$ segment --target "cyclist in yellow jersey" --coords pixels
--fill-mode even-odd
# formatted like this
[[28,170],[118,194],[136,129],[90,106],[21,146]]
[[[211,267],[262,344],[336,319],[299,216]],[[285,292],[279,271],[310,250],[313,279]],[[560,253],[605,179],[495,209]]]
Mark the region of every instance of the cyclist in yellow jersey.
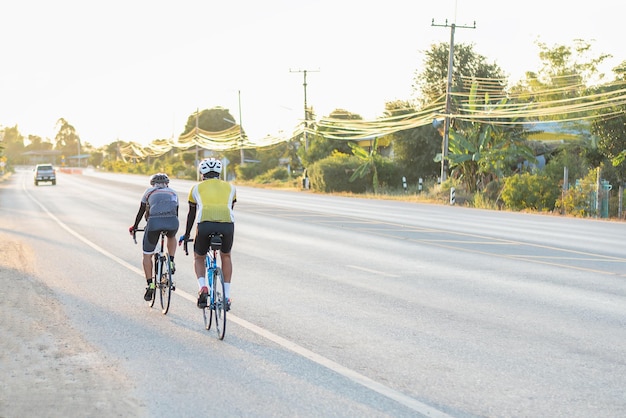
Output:
[[188,241],[195,221],[197,225],[194,241],[194,270],[198,280],[199,292],[197,306],[204,309],[207,305],[208,287],[205,275],[205,257],[209,247],[209,235],[213,233],[221,233],[223,236],[220,254],[221,258],[221,267],[224,275],[225,295],[227,302],[226,310],[230,310],[230,286],[232,274],[232,267],[231,252],[234,235],[234,216],[233,211],[236,200],[236,190],[234,186],[219,178],[222,170],[222,162],[211,157],[200,162],[198,169],[202,177],[202,181],[191,188],[188,200],[189,206],[185,234],[182,239]]

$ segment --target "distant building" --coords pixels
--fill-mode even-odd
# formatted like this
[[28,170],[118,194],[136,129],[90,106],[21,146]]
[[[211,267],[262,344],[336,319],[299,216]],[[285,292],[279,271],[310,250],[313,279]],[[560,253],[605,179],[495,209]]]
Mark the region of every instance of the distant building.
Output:
[[525,123],[523,126],[526,131],[531,133],[527,136],[528,140],[547,142],[559,141],[560,142],[575,140],[584,140],[592,138],[591,129],[589,122],[584,120],[578,120],[576,121],[538,121]]
[[54,165],[58,165],[61,161],[61,156],[62,152],[57,150],[40,150],[36,151],[28,151],[21,154],[26,158],[28,163],[34,165],[41,163],[51,163]]

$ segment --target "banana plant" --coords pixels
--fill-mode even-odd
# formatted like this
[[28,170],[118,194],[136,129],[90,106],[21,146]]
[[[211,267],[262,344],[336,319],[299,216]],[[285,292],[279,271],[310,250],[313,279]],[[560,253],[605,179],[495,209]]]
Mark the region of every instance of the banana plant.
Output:
[[[450,128],[448,158],[451,170],[455,171],[469,192],[476,192],[480,184],[487,178],[496,178],[502,176],[509,166],[520,159],[533,161],[534,157],[530,148],[522,144],[519,134],[508,128],[489,120],[489,113],[498,111],[505,107],[507,103],[506,97],[494,104],[490,103],[489,95],[485,94],[483,103],[479,103],[478,85],[475,81],[470,90],[469,100],[465,109],[472,114],[485,112],[485,121],[472,121],[457,129]],[[441,161],[440,153],[435,160]],[[509,121],[515,121],[514,117]]]
[[355,143],[349,143],[352,153],[361,161],[361,165],[359,165],[348,181],[352,182],[358,178],[361,178],[372,172],[373,180],[373,190],[376,195],[378,191],[378,176],[375,162],[377,151],[378,138],[376,136],[373,140],[372,145],[369,152],[357,144]]

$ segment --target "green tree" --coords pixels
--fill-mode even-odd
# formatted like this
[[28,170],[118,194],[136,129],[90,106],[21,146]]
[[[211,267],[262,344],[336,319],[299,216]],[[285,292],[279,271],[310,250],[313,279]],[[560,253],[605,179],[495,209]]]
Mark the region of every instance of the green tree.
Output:
[[[604,121],[597,117],[591,124],[589,120],[598,111],[589,111],[584,104],[598,100],[598,96],[590,95],[610,91],[611,86],[592,87],[606,76],[600,72],[600,65],[611,55],[605,54],[597,54],[593,52],[591,43],[583,40],[576,40],[570,45],[559,45],[549,46],[538,41],[539,54],[541,65],[538,71],[528,71],[524,79],[511,88],[511,92],[519,103],[532,103],[536,110],[534,114],[529,115],[529,121],[539,121],[538,127],[546,126],[546,130],[557,130],[556,139],[558,139],[558,131],[574,132],[576,138],[572,146],[585,161],[581,166],[588,167],[598,167],[604,164],[607,158],[611,158],[615,151],[612,137],[610,123],[606,125],[606,131],[602,132]],[[558,121],[549,125],[541,122]],[[567,166],[571,170],[576,170],[574,166]],[[612,110],[606,109],[599,112],[609,112]]]
[[219,107],[215,107],[210,109],[204,109],[196,113],[191,114],[188,118],[183,132],[180,134],[182,136],[193,131],[197,127],[202,130],[210,132],[220,132],[232,127],[235,120],[227,108]]
[[20,132],[17,125],[13,127],[5,127],[3,131],[3,139],[4,153],[8,160],[9,164],[16,165],[27,163],[26,159],[23,154],[25,151],[24,138]]
[[[494,63],[490,63],[486,57],[475,52],[472,45],[460,43],[454,46],[453,63],[451,78],[450,105],[450,112],[454,115],[467,99],[470,92],[472,83],[476,80],[489,80],[489,88],[484,90],[477,90],[476,94],[489,94],[494,97],[500,98],[505,96],[506,78],[500,67]],[[413,87],[422,108],[434,107],[438,103],[446,103],[447,91],[450,44],[446,43],[432,44],[430,49],[425,52],[424,64],[421,71],[415,74]],[[463,121],[452,121],[451,123],[458,128],[462,128]],[[475,100],[485,99],[476,96]],[[441,154],[439,154],[439,161],[441,161]]]
[[[324,134],[329,134],[333,133],[333,129],[331,125],[330,127],[318,127],[319,134],[315,135],[309,135],[309,145],[308,150],[301,146],[297,152],[304,166],[307,167],[315,162],[330,156],[335,151],[346,154],[350,154],[351,150],[347,140],[341,139],[333,139],[325,137]],[[361,116],[342,109],[336,109],[328,115],[329,125],[332,119],[338,120],[338,125],[345,121],[354,120],[362,120]],[[336,136],[348,136],[345,134],[340,134]]]
[[251,162],[237,168],[237,177],[243,180],[251,180],[279,167],[281,158],[285,158],[289,144],[285,143],[281,143],[255,150],[250,154],[255,156],[256,162]]
[[40,136],[34,135],[29,135],[28,138],[29,144],[25,148],[26,150],[31,151],[39,151],[50,150],[53,148],[53,144],[48,141],[44,141]]
[[[452,81],[452,109],[456,108],[456,97],[460,97],[469,92],[472,79],[492,79],[491,95],[500,95],[504,92],[506,85],[506,78],[503,72],[497,64],[488,62],[487,58],[475,52],[472,45],[460,43],[454,45],[454,55]],[[448,43],[432,44],[430,49],[425,52],[425,57],[421,71],[415,74],[413,87],[422,106],[428,106],[434,103],[445,101],[448,77],[449,54],[450,48]]]
[[[200,130],[215,133],[225,131],[234,126],[235,119],[228,109],[219,106],[209,109],[204,109],[189,115],[184,130],[180,136],[184,136],[193,132],[198,128]],[[236,168],[240,162],[240,158],[234,156],[234,151],[217,151],[217,158],[223,158],[228,153],[230,163],[228,167],[229,172],[235,172]],[[245,136],[245,132],[241,130],[241,136]],[[239,150],[238,146],[234,146],[233,149]],[[199,146],[196,150],[202,149]],[[228,174],[224,173],[225,177]]]
[[566,105],[582,103],[592,81],[604,78],[604,74],[599,72],[599,66],[611,55],[605,54],[593,55],[592,46],[589,42],[582,40],[575,40],[572,45],[559,45],[549,46],[541,42],[537,42],[541,64],[538,71],[527,71],[524,78],[511,89],[512,94],[516,94],[519,102],[545,103],[546,107],[553,106],[564,107],[557,113],[551,113],[545,116],[537,116],[537,120],[569,120],[581,116],[574,111],[568,112]]
[[120,150],[129,144],[125,142],[120,140],[115,141],[109,144],[104,147],[104,160],[113,160],[111,161],[123,160],[124,158],[122,155]]
[[58,130],[55,139],[55,148],[63,153],[66,159],[70,156],[77,155],[80,153],[80,138],[75,129],[70,123],[63,118],[60,118],[57,122],[56,126]]
[[[610,160],[615,170],[618,182],[623,183],[626,179],[626,104],[620,101],[619,104],[604,108],[600,112],[604,117],[594,119],[591,128],[591,132],[598,137],[598,149],[606,158]],[[615,81],[599,87],[598,90],[602,92],[611,94],[623,90],[626,79],[626,60],[613,70],[616,76]]]

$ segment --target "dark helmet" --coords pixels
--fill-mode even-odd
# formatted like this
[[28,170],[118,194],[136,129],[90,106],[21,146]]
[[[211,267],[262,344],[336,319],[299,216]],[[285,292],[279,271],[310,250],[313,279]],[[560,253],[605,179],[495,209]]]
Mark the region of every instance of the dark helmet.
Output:
[[169,184],[169,177],[164,173],[159,173],[152,175],[150,179],[150,184],[153,186],[158,183],[165,184]]

